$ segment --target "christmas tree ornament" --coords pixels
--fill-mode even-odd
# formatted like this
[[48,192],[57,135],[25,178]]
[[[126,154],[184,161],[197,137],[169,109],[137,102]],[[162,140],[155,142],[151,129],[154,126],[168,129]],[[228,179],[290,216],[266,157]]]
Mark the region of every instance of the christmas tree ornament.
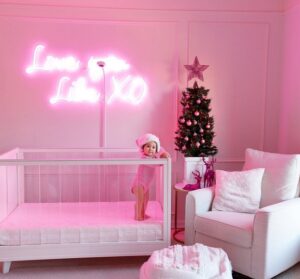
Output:
[[206,65],[201,65],[198,60],[197,56],[196,56],[192,65],[184,65],[184,66],[188,71],[188,81],[194,78],[198,78],[203,81],[204,81],[203,75],[203,71],[204,71],[210,66]]
[[[216,155],[218,151],[217,147],[212,143],[215,136],[213,129],[214,125],[214,120],[212,116],[210,116],[211,106],[211,101],[208,97],[209,90],[202,86],[198,87],[197,81],[195,81],[192,87],[187,87],[185,91],[182,94],[180,103],[182,106],[182,111],[177,123],[178,127],[176,131],[175,142],[176,150],[180,151],[186,157],[207,157]],[[195,58],[194,65],[187,65],[187,69],[190,70],[191,75],[190,78],[203,78],[203,71],[209,66],[205,65],[200,65],[199,60]],[[196,71],[193,74],[193,69]]]

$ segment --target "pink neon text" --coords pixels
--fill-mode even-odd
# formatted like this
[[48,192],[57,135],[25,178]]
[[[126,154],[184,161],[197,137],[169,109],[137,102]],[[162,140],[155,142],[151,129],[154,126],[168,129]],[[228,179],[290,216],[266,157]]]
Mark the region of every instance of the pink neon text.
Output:
[[81,77],[72,83],[68,90],[65,89],[66,85],[66,83],[71,79],[67,77],[62,77],[59,81],[57,91],[55,96],[50,98],[50,103],[54,104],[58,102],[64,101],[71,102],[88,102],[93,103],[98,102],[100,95],[96,90],[87,86],[87,83],[85,78]]
[[74,72],[78,70],[81,62],[74,57],[72,56],[62,57],[64,58],[59,58],[49,55],[48,54],[44,60],[43,60],[41,56],[42,53],[45,47],[43,45],[39,45],[35,48],[33,58],[32,65],[26,68],[26,73],[31,74],[38,71],[63,71]]
[[[41,54],[45,47],[39,44],[34,51],[32,65],[26,68],[26,72],[29,74],[40,72],[51,72],[56,71],[70,73],[61,77],[58,82],[56,92],[50,99],[50,104],[55,104],[61,102],[72,102],[76,103],[81,102],[95,103],[100,101],[101,94],[108,105],[115,101],[121,101],[136,105],[142,102],[148,91],[147,83],[140,76],[134,77],[130,75],[125,75],[118,76],[119,73],[128,71],[130,66],[126,61],[111,55],[106,57],[90,57],[87,64],[87,68],[78,69],[81,61],[72,56],[64,57],[60,58],[48,55],[44,61],[42,61]],[[80,74],[86,69],[86,76],[76,74],[80,69]],[[111,78],[106,83],[104,76],[107,75]],[[102,61],[103,67],[98,66],[98,61]],[[102,93],[94,87],[102,88]],[[91,87],[91,83],[102,82],[96,84]],[[72,74],[72,77],[68,76]]]

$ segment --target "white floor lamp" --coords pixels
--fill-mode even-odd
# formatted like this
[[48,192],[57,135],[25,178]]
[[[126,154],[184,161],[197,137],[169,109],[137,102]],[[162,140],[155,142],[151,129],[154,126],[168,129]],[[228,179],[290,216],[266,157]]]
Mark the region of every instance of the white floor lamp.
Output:
[[100,126],[101,124],[99,131],[100,132],[99,139],[99,146],[102,147],[106,147],[106,91],[105,72],[104,68],[105,66],[105,62],[103,61],[97,61],[97,65],[102,69],[103,77],[103,97],[104,98],[100,99],[100,104],[99,106],[100,110],[99,115],[101,119],[99,120]]

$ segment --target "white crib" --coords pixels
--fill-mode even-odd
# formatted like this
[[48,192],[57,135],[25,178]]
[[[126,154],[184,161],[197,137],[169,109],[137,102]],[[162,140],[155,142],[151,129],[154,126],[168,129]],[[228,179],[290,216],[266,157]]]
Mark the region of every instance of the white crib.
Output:
[[[155,250],[161,249],[170,245],[171,204],[171,164],[170,159],[140,159],[136,151],[131,149],[58,149],[54,150],[46,149],[15,149],[0,156],[0,261],[3,267],[3,273],[9,272],[12,261],[69,258],[100,257],[149,255]],[[134,207],[135,199],[131,192],[131,186],[138,164],[154,165],[156,169],[152,187],[150,187],[150,199],[146,213],[148,217],[143,221],[134,221]]]

